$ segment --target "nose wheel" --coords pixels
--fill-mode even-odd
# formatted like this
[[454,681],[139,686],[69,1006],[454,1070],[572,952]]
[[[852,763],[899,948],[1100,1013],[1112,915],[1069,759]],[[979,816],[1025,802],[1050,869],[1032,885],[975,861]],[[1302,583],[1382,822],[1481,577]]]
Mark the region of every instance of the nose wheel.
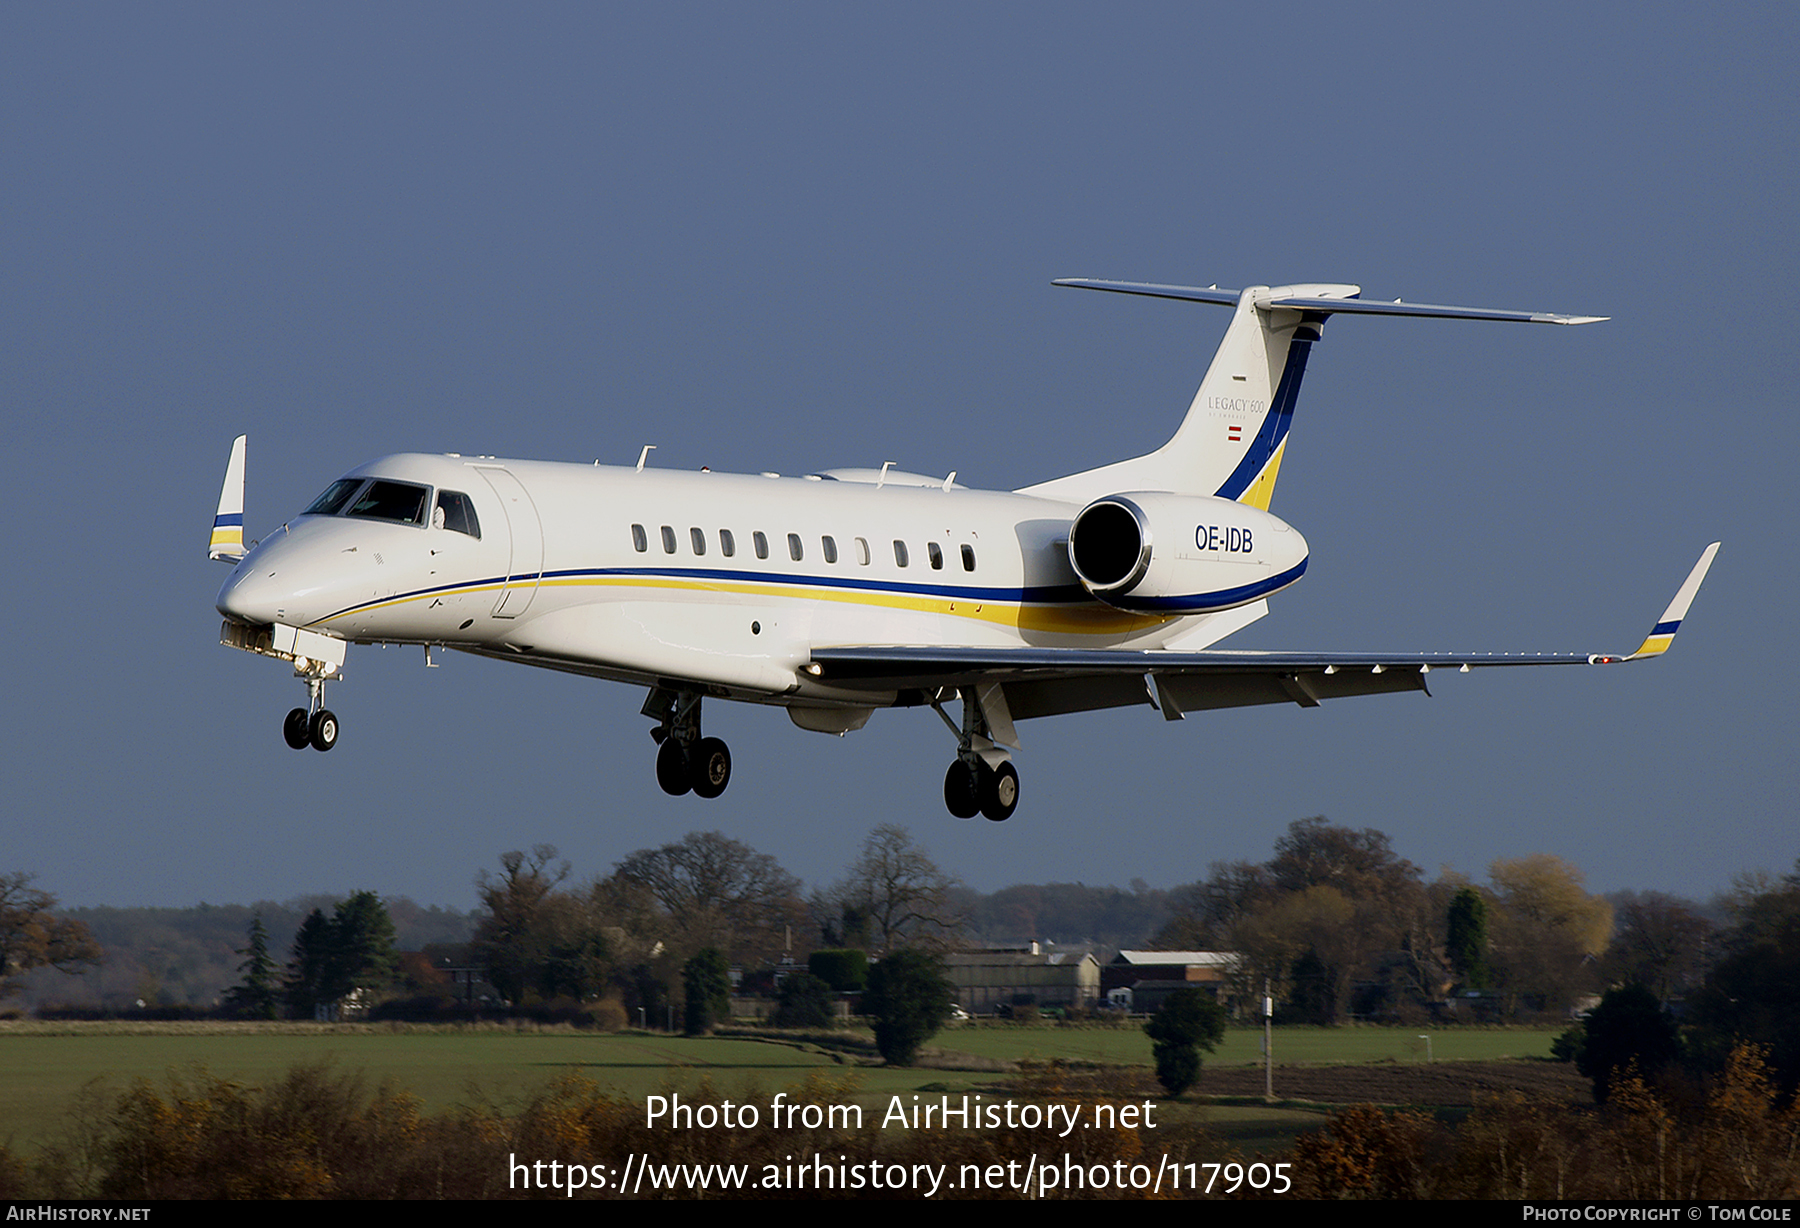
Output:
[[321,752],[329,751],[336,745],[339,734],[339,723],[335,713],[323,707],[324,687],[322,678],[309,676],[305,679],[308,683],[310,700],[308,708],[295,707],[283,720],[283,739],[289,747],[296,750],[303,750],[309,746]]

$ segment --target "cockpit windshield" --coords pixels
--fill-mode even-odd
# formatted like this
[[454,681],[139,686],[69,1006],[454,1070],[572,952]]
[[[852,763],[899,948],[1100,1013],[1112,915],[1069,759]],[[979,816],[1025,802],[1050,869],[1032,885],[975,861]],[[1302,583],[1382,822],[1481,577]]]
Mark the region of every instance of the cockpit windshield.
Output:
[[373,481],[352,500],[345,513],[351,517],[384,520],[413,525],[425,524],[429,488],[410,484],[377,479]]
[[309,506],[303,514],[312,515],[333,515],[339,513],[352,496],[364,483],[367,479],[357,478],[347,478],[336,481]]
[[341,515],[421,526],[426,524],[430,487],[382,479],[346,478],[335,482],[303,513],[309,515]]

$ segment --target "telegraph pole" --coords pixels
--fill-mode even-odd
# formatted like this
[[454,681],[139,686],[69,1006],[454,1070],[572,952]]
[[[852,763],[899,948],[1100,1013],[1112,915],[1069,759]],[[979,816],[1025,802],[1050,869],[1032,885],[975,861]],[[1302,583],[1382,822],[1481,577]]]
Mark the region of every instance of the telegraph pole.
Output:
[[1272,1062],[1272,1000],[1268,978],[1265,977],[1263,990],[1262,1007],[1264,1023],[1265,1087],[1265,1100],[1273,1101]]

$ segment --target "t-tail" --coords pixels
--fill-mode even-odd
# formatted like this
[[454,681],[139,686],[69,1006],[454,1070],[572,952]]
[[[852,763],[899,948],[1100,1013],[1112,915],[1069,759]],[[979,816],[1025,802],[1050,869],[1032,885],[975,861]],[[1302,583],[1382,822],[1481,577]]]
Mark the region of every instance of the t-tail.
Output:
[[1215,496],[1268,510],[1285,452],[1310,348],[1320,339],[1325,320],[1332,314],[1401,315],[1579,325],[1608,318],[1392,302],[1364,302],[1356,285],[1320,283],[1248,287],[1243,291],[1084,279],[1063,279],[1057,285],[1233,306],[1231,323],[1173,439],[1152,453],[1026,488],[1021,493],[1085,503],[1113,492],[1144,490]]

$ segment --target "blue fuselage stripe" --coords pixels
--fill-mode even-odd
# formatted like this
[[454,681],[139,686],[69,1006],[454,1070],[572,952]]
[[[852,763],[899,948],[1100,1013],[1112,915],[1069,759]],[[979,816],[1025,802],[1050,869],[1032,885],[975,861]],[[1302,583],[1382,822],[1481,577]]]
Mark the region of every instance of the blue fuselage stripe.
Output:
[[1308,560],[1303,559],[1293,567],[1271,578],[1234,588],[1182,596],[1143,598],[1127,595],[1119,599],[1118,607],[1149,612],[1197,612],[1244,604],[1277,591],[1297,581],[1306,569]]
[[578,568],[484,578],[389,595],[345,608],[316,621],[324,622],[368,608],[439,595],[504,585],[525,586],[549,581],[590,579],[653,580],[680,579],[703,583],[747,583],[866,592],[883,592],[912,597],[934,597],[948,600],[1053,605],[1088,604],[1094,600],[1078,585],[1040,586],[1016,588],[892,582],[788,573],[770,573],[733,569],[679,568]]

